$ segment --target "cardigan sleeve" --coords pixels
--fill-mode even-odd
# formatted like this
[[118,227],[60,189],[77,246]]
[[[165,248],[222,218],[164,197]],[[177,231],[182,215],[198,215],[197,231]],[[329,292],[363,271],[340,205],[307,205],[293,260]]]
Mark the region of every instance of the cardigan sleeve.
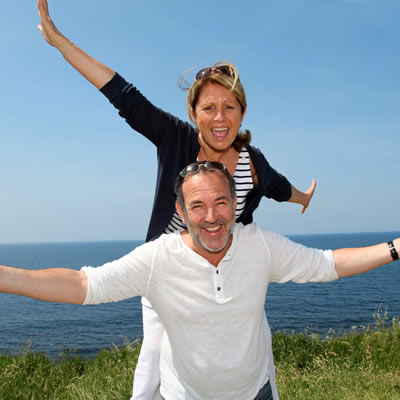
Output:
[[258,189],[261,195],[280,202],[289,200],[292,194],[291,184],[288,179],[273,168],[271,166],[263,154],[257,147],[249,146],[248,150],[257,174],[259,182]]
[[175,209],[175,198],[174,189],[175,179],[180,170],[190,163],[196,160],[200,147],[197,137],[197,133],[192,125],[156,107],[136,88],[117,73],[112,79],[105,85],[100,90],[109,100],[132,128],[146,137],[157,147],[157,175],[154,202],[148,230],[146,237],[146,241],[153,239],[161,234],[171,219]]
[[100,90],[108,99],[115,108],[119,111],[119,115],[135,130],[143,135],[159,148],[160,147],[170,146],[175,140],[177,134],[184,133],[193,128],[186,122],[155,106],[134,86],[117,73],[116,73],[111,80],[104,85]]

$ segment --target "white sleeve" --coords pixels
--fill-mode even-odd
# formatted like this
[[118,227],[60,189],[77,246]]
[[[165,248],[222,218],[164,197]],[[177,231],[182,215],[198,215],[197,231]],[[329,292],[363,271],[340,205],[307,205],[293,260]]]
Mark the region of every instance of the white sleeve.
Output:
[[279,234],[266,230],[262,230],[262,235],[266,245],[270,252],[271,257],[272,277],[273,282],[283,283],[289,281],[293,281],[297,283],[316,282],[326,282],[338,279],[336,271],[332,250],[323,250],[310,248],[295,242]]
[[117,260],[107,263],[102,266],[96,268],[90,267],[83,267],[81,270],[85,272],[88,278],[88,285],[87,294],[83,304],[95,304],[119,301],[132,297],[145,295],[151,273],[154,250],[154,241],[138,247],[130,253]]

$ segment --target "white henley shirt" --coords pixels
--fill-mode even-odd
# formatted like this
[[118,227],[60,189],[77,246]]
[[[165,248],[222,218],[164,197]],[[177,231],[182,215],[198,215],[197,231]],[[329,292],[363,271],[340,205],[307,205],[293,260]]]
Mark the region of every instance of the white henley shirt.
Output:
[[96,268],[82,267],[88,277],[88,291],[84,304],[94,304],[117,301],[136,296],[144,296],[149,300],[165,326],[165,331],[161,347],[161,395],[168,400],[196,400],[253,399],[268,380],[268,356],[264,325],[264,305],[269,282],[325,282],[337,279],[332,252],[308,248],[270,231],[262,229],[255,224],[235,224],[232,244],[217,268],[191,249],[183,242],[180,233],[163,235],[156,240],[138,247],[120,259]]

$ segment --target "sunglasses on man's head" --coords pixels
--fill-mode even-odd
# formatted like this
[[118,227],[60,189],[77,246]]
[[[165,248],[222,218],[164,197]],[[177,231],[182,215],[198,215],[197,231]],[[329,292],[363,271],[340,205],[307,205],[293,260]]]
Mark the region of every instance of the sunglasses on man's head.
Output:
[[219,162],[209,161],[201,161],[190,164],[186,167],[179,173],[179,177],[182,179],[189,175],[198,173],[202,167],[210,171],[217,170],[221,170],[219,171],[225,172],[227,168],[226,168],[225,164]]
[[212,67],[208,67],[204,68],[197,72],[197,73],[195,77],[196,80],[204,79],[211,75],[211,74],[215,72],[232,77],[232,73],[231,69],[227,66],[226,65],[222,65],[220,66]]

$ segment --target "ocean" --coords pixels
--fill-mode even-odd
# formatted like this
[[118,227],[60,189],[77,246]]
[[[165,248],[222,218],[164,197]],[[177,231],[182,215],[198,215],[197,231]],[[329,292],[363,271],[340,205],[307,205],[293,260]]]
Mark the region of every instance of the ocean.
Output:
[[[85,357],[94,357],[101,349],[133,342],[142,339],[142,326],[140,297],[116,303],[92,306],[82,306],[48,303],[12,295],[0,294],[0,354],[13,354],[22,352],[28,347],[32,350],[46,353],[52,357],[57,357],[67,350],[72,350]],[[339,334],[353,330],[360,331],[374,324],[374,316],[378,310],[381,317],[387,314],[388,324],[393,317],[400,317],[400,260],[366,274],[329,283],[292,284],[270,284],[265,306],[272,331],[317,333],[323,336]],[[110,241],[106,242],[87,242],[24,244],[0,244],[0,264],[34,269],[52,267],[64,267],[78,269],[84,265],[98,266],[115,259],[131,251],[144,241]],[[400,236],[400,232],[302,235],[289,235],[293,240],[311,247],[322,248],[359,247],[390,240]]]

